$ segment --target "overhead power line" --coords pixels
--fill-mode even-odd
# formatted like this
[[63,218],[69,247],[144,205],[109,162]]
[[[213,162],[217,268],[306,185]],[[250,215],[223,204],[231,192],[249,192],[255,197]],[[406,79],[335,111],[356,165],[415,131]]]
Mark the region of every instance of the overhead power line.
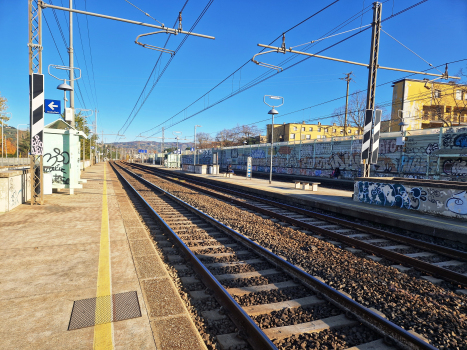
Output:
[[[258,81],[250,82],[251,85],[245,86],[234,93],[230,94],[219,100],[216,103],[209,106],[180,120],[165,127],[167,129],[191,118],[234,96],[242,92],[247,90],[252,87],[257,85],[262,82],[267,80],[272,77],[280,73],[276,72]],[[382,20],[382,22],[386,21],[395,17],[420,5],[429,0],[423,0],[388,17]],[[318,54],[349,39],[369,29],[371,27],[367,27],[352,35],[322,50],[315,54]],[[176,116],[184,111],[189,107],[201,99],[204,95],[184,109],[162,123],[155,127],[148,130],[143,133],[153,130],[173,119]],[[311,58],[312,57],[307,57],[283,69],[283,71],[287,70]],[[149,136],[153,136],[161,132],[159,130]],[[350,21],[355,15],[346,21],[349,23],[354,20],[355,18]],[[359,11],[356,16],[360,16],[360,11]],[[296,57],[291,57],[290,60]],[[308,50],[306,47],[304,51]],[[364,9],[361,11],[365,11],[365,7]]]
[[[165,66],[160,73],[157,79],[153,84],[151,88],[136,112],[133,117],[125,128],[123,132],[124,134],[128,128],[131,124],[147,100],[157,84],[167,69],[174,58],[176,53],[178,52],[189,37],[190,36],[186,35],[181,42],[174,52],[175,54],[171,56]],[[192,32],[212,4],[214,0],[210,0],[196,20],[188,32]]]
[[[178,115],[185,112],[187,109],[199,101],[203,99],[207,96],[209,97],[209,94],[221,85],[226,81],[235,75],[236,73],[241,71],[243,67],[250,63],[250,58],[247,61],[221,81],[208,91],[182,110],[170,118],[158,125],[141,133],[145,133],[153,130],[164,124]],[[290,28],[283,32],[283,33],[287,33],[301,25],[330,7],[340,0],[337,0],[332,3],[321,9]],[[259,79],[269,74],[268,72],[263,73],[255,79]],[[278,39],[282,37],[282,34],[278,36],[269,43],[272,44]],[[326,35],[330,33],[329,31]]]

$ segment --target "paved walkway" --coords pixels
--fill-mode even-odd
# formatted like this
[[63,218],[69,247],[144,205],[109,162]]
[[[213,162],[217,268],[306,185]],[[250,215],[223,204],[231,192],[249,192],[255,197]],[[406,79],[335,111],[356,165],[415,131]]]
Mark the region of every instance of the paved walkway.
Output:
[[[71,196],[65,191],[45,196],[45,206],[22,205],[10,212],[0,215],[0,337],[1,349],[156,349],[155,342],[128,241],[127,234],[120,210],[115,189],[122,189],[108,167],[104,178],[104,164],[100,163],[86,170],[81,177],[88,180],[81,189],[75,190],[75,195]],[[74,301],[91,298],[110,292],[114,294],[137,290],[142,317],[112,323],[103,330],[97,326],[67,331]],[[108,196],[103,196],[105,183]],[[108,220],[104,215],[108,211]]]
[[[363,219],[371,220],[379,223],[390,224],[400,228],[440,237],[444,237],[467,244],[467,222],[459,219],[438,217],[398,208],[377,206],[352,200],[353,191],[330,189],[319,186],[317,193],[300,189],[295,189],[292,180],[291,183],[274,181],[270,184],[268,179],[248,179],[243,176],[234,176],[228,179],[222,175],[204,175],[189,173],[191,175],[218,182],[231,187],[247,187],[251,192],[259,194],[266,194],[271,197],[286,201],[290,204],[307,204],[319,208]],[[163,168],[175,172],[185,173],[180,170]]]

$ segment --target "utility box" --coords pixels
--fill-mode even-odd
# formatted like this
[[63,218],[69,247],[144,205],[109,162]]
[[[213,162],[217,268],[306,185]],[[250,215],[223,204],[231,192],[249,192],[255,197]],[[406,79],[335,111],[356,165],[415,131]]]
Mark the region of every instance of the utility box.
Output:
[[209,168],[208,174],[214,174],[212,175],[219,174],[219,165],[210,165]]
[[44,172],[52,177],[52,189],[58,189],[69,188],[71,194],[73,189],[83,187],[79,184],[80,178],[80,172],[81,138],[87,138],[83,132],[77,130],[60,118],[44,127],[44,143],[43,160]]
[[195,173],[200,174],[206,174],[207,172],[207,165],[195,165]]

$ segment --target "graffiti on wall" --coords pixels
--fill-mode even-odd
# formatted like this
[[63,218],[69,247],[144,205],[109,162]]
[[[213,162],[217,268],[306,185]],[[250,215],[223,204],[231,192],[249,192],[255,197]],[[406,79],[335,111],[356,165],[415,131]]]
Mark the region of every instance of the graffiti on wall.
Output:
[[461,191],[454,189],[447,189],[443,188],[414,186],[398,183],[392,183],[360,181],[355,183],[354,194],[354,200],[374,205],[398,207],[404,209],[415,210],[431,214],[462,218],[467,220],[467,191]]
[[445,174],[453,176],[467,176],[467,161],[460,159],[456,159],[458,160],[448,160],[444,161],[443,166],[443,170]]
[[59,184],[69,184],[69,179],[67,176],[67,171],[65,166],[70,164],[70,156],[67,151],[63,151],[58,148],[53,148],[53,153],[46,153],[44,156],[44,172],[53,174],[52,179],[52,183]]
[[[380,141],[379,156],[378,163],[372,167],[372,176],[384,177],[428,178],[444,180],[467,181],[467,128],[449,128],[444,130],[440,138],[440,129],[417,133],[407,136],[404,145],[398,145],[396,137],[384,138],[384,133]],[[361,169],[360,158],[361,154],[361,139],[341,140],[319,139],[321,140],[276,144],[273,150],[273,171],[278,173],[328,177],[333,169],[339,166],[343,178],[355,178]],[[254,169],[269,169],[270,157],[270,148],[266,145],[255,145],[255,147],[246,147],[230,148],[219,151],[213,150],[219,155],[218,162],[223,166],[232,164],[243,170],[246,166],[246,160],[249,155],[253,158],[252,165],[254,171],[264,171]],[[200,154],[200,164],[211,164],[213,160],[212,151],[203,150],[204,154]],[[456,154],[449,157],[444,157],[439,161],[438,156],[446,148],[456,150]],[[187,161],[182,163],[192,163],[192,156],[187,155]]]
[[450,211],[456,214],[463,215],[467,215],[467,193],[466,191],[462,191],[453,195],[450,199],[447,200],[446,204],[446,208]]
[[392,206],[409,209],[418,210],[421,202],[426,200],[427,192],[418,187],[408,188],[401,184],[378,183],[365,181],[359,181],[354,185],[358,188],[357,195],[360,202],[384,206]]

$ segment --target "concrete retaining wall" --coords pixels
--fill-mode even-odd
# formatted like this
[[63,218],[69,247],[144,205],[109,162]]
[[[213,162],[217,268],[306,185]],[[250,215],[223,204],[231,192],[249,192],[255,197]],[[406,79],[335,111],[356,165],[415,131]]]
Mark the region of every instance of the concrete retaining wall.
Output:
[[380,206],[387,206],[416,211],[433,215],[438,215],[457,218],[467,220],[467,184],[457,182],[451,182],[439,183],[431,181],[408,181],[404,182],[404,179],[398,179],[390,178],[386,179],[376,178],[361,179],[355,181],[354,194],[354,200],[357,201]]
[[26,201],[30,200],[30,176],[28,171],[24,170],[15,170],[13,171],[5,171],[0,173],[0,212],[7,212],[15,208]]
[[[440,179],[450,181],[467,181],[467,127],[454,127],[450,128],[431,129],[408,131],[403,134],[399,132],[385,133],[381,134],[378,164],[372,166],[372,177],[400,177],[420,179]],[[337,137],[322,139],[275,143],[273,150],[273,173],[282,174],[329,177],[334,168],[339,167],[343,178],[352,179],[361,176],[361,136],[354,137]],[[217,154],[218,163],[223,169],[230,163],[234,170],[246,170],[247,157],[252,157],[252,171],[269,173],[270,144],[258,144],[223,148],[203,149],[199,150],[198,164],[214,164],[213,160]],[[193,164],[193,155],[182,155],[182,164]]]

